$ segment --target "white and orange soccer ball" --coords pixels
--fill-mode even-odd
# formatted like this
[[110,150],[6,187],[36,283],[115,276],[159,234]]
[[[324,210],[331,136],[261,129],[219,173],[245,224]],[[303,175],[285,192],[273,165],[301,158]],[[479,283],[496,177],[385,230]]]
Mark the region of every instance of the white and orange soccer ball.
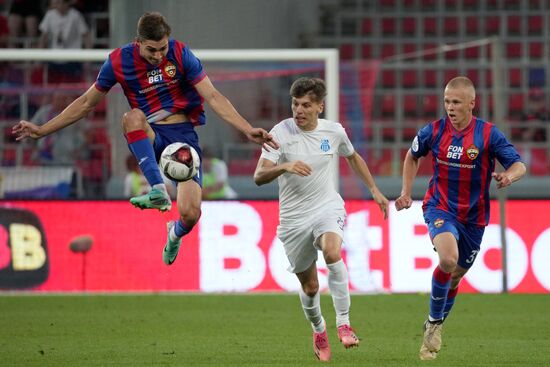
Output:
[[193,147],[185,143],[177,142],[169,145],[164,149],[161,155],[159,164],[162,172],[170,179],[179,182],[190,180],[198,173],[200,165],[200,159],[198,154]]

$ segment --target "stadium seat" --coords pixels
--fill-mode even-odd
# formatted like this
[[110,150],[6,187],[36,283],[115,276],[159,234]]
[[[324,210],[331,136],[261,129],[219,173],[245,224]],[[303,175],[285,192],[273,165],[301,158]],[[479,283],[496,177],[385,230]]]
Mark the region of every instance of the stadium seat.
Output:
[[396,23],[395,18],[391,17],[393,18],[384,17],[381,22],[382,34],[386,35],[391,35],[395,34],[396,28]]
[[445,17],[443,21],[444,29],[444,34],[448,36],[454,36],[458,35],[460,26],[459,18],[457,17]]
[[417,71],[414,69],[407,69],[402,72],[402,86],[405,88],[413,88],[417,87],[418,83],[417,78]]
[[485,76],[485,81],[487,89],[488,88],[492,87],[492,70],[488,69],[487,68],[484,72]]
[[513,59],[521,58],[522,54],[522,43],[520,42],[510,42],[506,44],[506,57]]
[[437,2],[436,0],[421,0],[421,5],[424,11],[425,10],[431,10],[435,9]]
[[340,56],[341,60],[349,60],[353,59],[355,55],[354,45],[352,44],[341,44],[339,48]]
[[361,31],[363,35],[368,35],[372,33],[373,27],[373,23],[371,18],[364,18],[361,25]]
[[474,85],[478,85],[479,83],[479,71],[476,69],[468,69],[466,72],[466,76],[472,81]]
[[384,43],[386,44],[382,44],[380,55],[381,58],[385,58],[396,55],[396,47],[394,43]]
[[361,46],[361,55],[362,59],[370,59],[373,57],[372,48],[370,43],[366,43]]
[[437,118],[438,109],[440,100],[440,96],[439,95],[431,94],[432,95],[427,95],[423,96],[423,113],[422,117],[430,119],[434,119]]
[[509,78],[509,86],[512,87],[521,87],[522,83],[522,76],[521,69],[519,68],[512,68],[508,70]]
[[529,174],[536,176],[545,176],[550,174],[550,163],[547,152],[547,148],[532,148],[530,156],[531,156],[531,160],[527,165],[529,169]]
[[468,35],[479,35],[479,17],[475,16],[467,16],[465,20],[465,33]]
[[539,59],[543,57],[544,55],[544,44],[541,42],[535,41],[537,42],[533,42],[529,43],[529,57],[531,58],[535,58]]
[[428,69],[424,71],[424,86],[432,88],[437,86],[437,74],[436,70]]
[[413,95],[405,95],[403,101],[403,105],[405,116],[410,118],[418,116],[420,111],[419,110],[419,106],[416,93]]
[[[435,43],[426,43],[423,48],[425,52],[426,51],[428,50],[435,49],[438,45]],[[425,54],[424,56],[424,60],[433,60],[437,58],[437,54],[435,53],[431,53],[429,54]]]
[[479,58],[480,54],[480,48],[478,47],[470,47],[465,49],[464,50],[464,57],[468,59],[475,59]]
[[437,34],[437,18],[433,17],[426,17],[423,22],[424,28],[424,35],[433,35]]
[[543,34],[544,26],[544,20],[542,16],[540,15],[536,15],[534,16],[530,16],[529,15],[527,25],[528,23],[528,34],[531,35],[541,35]]
[[402,45],[402,53],[408,54],[409,53],[413,53],[417,51],[417,47],[416,43],[405,43],[403,44]]
[[383,70],[382,73],[382,87],[385,88],[395,88],[396,84],[395,75],[395,71],[393,70]]
[[401,23],[401,34],[404,36],[411,36],[415,35],[417,27],[416,24],[416,18],[412,17],[403,17]]
[[521,117],[523,113],[524,109],[524,95],[521,93],[512,93],[508,98],[508,117],[517,119]]
[[469,10],[475,10],[479,8],[480,2],[477,0],[463,0],[462,3],[464,9]]
[[485,33],[488,35],[495,35],[499,34],[500,30],[500,17],[498,16],[488,16],[485,20]]
[[460,74],[458,69],[449,69],[444,71],[444,82],[445,84],[451,80],[452,79],[460,75],[462,75]]
[[455,60],[459,58],[459,55],[460,51],[458,50],[453,50],[445,52],[445,59],[448,60]]
[[382,96],[381,105],[381,113],[382,117],[387,118],[389,117],[392,118],[395,116],[396,107],[395,100],[395,96],[392,94],[385,94]]
[[508,35],[516,35],[520,34],[521,30],[521,25],[522,17],[518,15],[509,15],[507,19],[507,29]]

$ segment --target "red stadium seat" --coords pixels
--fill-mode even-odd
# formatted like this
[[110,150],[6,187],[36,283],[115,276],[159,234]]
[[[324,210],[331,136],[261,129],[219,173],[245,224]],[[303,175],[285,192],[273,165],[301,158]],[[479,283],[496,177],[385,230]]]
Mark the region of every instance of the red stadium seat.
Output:
[[[426,43],[423,48],[424,48],[424,51],[434,49],[438,46],[436,43]],[[437,58],[437,54],[435,53],[431,53],[429,54],[425,54],[424,57],[425,60],[433,60]]]
[[343,60],[349,60],[354,58],[355,51],[354,49],[354,45],[352,44],[341,44],[339,48],[340,54],[340,58]]
[[424,28],[424,34],[427,35],[435,35],[437,32],[437,18],[433,17],[426,17],[423,22]]
[[414,35],[416,32],[416,27],[417,29],[416,23],[416,19],[413,17],[404,17],[401,22],[401,31],[402,35],[409,36]]
[[451,35],[453,36],[458,34],[459,32],[459,25],[460,25],[458,17],[446,17],[445,16],[443,26],[444,24],[444,34],[447,35]]
[[435,8],[437,2],[436,0],[421,0],[421,5],[424,10],[436,9]]
[[472,81],[474,85],[478,85],[479,83],[479,73],[477,69],[468,69],[466,72],[466,76]]
[[385,70],[383,71],[382,72],[382,87],[385,88],[395,88],[396,83],[395,76],[395,71],[393,70]]
[[413,88],[417,87],[418,83],[417,78],[417,74],[416,70],[412,69],[407,69],[409,70],[404,70],[402,73],[402,86],[405,88]]
[[402,46],[402,53],[412,53],[416,52],[417,49],[417,45],[414,43],[404,43]]
[[521,69],[519,68],[512,68],[508,70],[509,74],[509,86],[512,87],[521,87],[522,83],[522,76]]
[[385,43],[387,44],[382,44],[382,46],[380,55],[383,59],[384,58],[396,55],[396,48],[395,44],[391,43]]
[[369,59],[373,57],[372,48],[370,43],[366,43],[368,44],[363,44],[361,47],[361,55],[362,59]]
[[466,34],[471,35],[479,35],[479,18],[476,16],[467,16],[465,22],[465,30]]
[[518,15],[509,15],[507,21],[507,31],[509,35],[516,35],[520,34],[521,30],[521,25],[522,17]]
[[546,148],[531,148],[531,160],[527,165],[529,169],[530,174],[536,176],[547,176],[550,172],[550,163],[547,152]]
[[449,51],[445,52],[445,59],[448,60],[455,60],[459,58],[459,50],[451,50],[453,51]]
[[427,95],[423,96],[423,116],[424,118],[428,118],[435,119],[437,114],[439,105],[440,99],[439,95],[438,95],[432,94],[434,95]]
[[539,59],[543,57],[544,55],[544,44],[541,42],[531,42],[533,43],[529,43],[529,57],[531,58],[535,58]]
[[415,95],[405,95],[404,98],[403,102],[404,106],[405,117],[417,117],[419,113],[419,106],[417,98],[417,97],[416,93]]
[[436,71],[432,70],[433,69],[429,69],[424,71],[424,86],[427,87],[436,87],[437,85],[437,75]]
[[508,98],[508,116],[511,118],[519,118],[523,114],[524,108],[524,97],[522,93],[513,93],[515,94],[511,94]]
[[367,35],[372,33],[373,27],[373,23],[371,18],[364,18],[362,22],[361,29],[363,35]]
[[444,82],[445,84],[449,82],[452,79],[460,75],[461,75],[458,70],[459,69],[448,69],[450,70],[446,70],[444,74]]
[[485,70],[485,79],[486,85],[489,89],[492,85],[492,71],[490,69],[486,69],[488,70]]
[[382,33],[385,35],[391,35],[395,34],[396,29],[396,25],[395,18],[391,17],[393,18],[384,17],[381,22],[382,26]]
[[512,59],[519,58],[522,56],[522,43],[520,42],[510,42],[506,44],[506,55],[507,57]]
[[395,96],[392,94],[386,94],[382,96],[381,107],[381,111],[382,117],[394,117],[396,108],[395,101]]
[[481,49],[478,47],[470,47],[465,49],[464,50],[464,54],[465,58],[470,59],[475,59],[479,58]]
[[494,35],[499,34],[500,30],[500,17],[498,16],[488,16],[485,21],[485,31],[487,35]]
[[542,16],[540,15],[536,15],[534,16],[529,16],[528,19],[528,34],[533,35],[541,35],[543,34],[544,24],[544,20]]

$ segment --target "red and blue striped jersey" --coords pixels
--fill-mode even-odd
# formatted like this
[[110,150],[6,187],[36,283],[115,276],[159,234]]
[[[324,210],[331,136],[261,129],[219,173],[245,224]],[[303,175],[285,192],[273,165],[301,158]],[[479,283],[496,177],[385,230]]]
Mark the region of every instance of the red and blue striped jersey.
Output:
[[448,118],[443,118],[426,125],[419,131],[412,144],[411,151],[412,155],[417,158],[425,156],[431,151],[432,157],[433,175],[429,183],[429,187],[424,198],[423,209],[434,208],[443,210],[455,216],[461,223],[486,226],[489,220],[490,206],[489,191],[496,158],[506,170],[515,162],[522,161],[513,145],[509,143],[502,132],[493,124],[473,117],[469,125],[462,131],[456,130]]
[[169,39],[169,52],[159,65],[153,65],[146,61],[139,53],[139,46],[136,42],[125,45],[112,51],[100,70],[94,86],[101,91],[108,91],[118,82],[121,86],[131,108],[137,108],[144,112],[149,123],[154,123],[178,112],[186,114],[191,122],[195,125],[201,125],[205,124],[205,118],[202,98],[196,90],[194,86],[206,77],[200,61],[185,44],[173,39]]

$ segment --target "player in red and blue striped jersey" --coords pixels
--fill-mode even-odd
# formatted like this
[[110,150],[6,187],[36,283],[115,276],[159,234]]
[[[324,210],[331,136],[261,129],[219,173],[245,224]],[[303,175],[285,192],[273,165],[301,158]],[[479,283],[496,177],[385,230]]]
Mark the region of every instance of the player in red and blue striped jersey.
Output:
[[[470,79],[460,76],[449,81],[444,92],[444,102],[447,116],[427,125],[418,132],[405,158],[403,172],[403,183],[401,195],[395,202],[397,211],[408,208],[412,205],[411,191],[421,158],[431,152],[433,172],[423,203],[424,218],[434,247],[439,257],[439,263],[433,274],[429,316],[424,325],[424,337],[420,352],[420,359],[427,360],[436,358],[441,346],[442,323],[448,315],[454,303],[460,281],[472,265],[479,251],[484,229],[488,223],[490,206],[489,189],[493,177],[497,182],[497,188],[502,188],[510,185],[524,176],[526,168],[516,150],[495,125],[473,116],[473,109],[475,105],[475,88]],[[498,173],[494,172],[495,160],[499,161],[506,171]]]
[[[144,13],[138,21],[136,41],[112,51],[101,69],[95,83],[84,93],[59,114],[40,127],[22,119],[12,130],[18,141],[28,137],[36,139],[46,136],[79,120],[87,115],[117,82],[121,85],[131,108],[122,118],[122,127],[128,142],[129,148],[136,158],[140,167],[152,189],[149,193],[129,199],[134,206],[145,209],[171,210],[171,202],[157,163],[164,148],[174,142],[188,143],[200,154],[198,138],[194,128],[205,123],[203,101],[207,102],[214,112],[225,121],[245,134],[250,141],[277,149],[278,145],[264,129],[254,128],[235,109],[228,99],[215,88],[204,71],[199,60],[185,44],[170,38],[171,29],[165,18],[159,13]],[[177,183],[177,202],[180,219],[168,223],[168,238],[163,253],[163,261],[170,266],[176,258],[183,236],[190,232],[200,217],[202,177],[200,173],[192,180]]]

